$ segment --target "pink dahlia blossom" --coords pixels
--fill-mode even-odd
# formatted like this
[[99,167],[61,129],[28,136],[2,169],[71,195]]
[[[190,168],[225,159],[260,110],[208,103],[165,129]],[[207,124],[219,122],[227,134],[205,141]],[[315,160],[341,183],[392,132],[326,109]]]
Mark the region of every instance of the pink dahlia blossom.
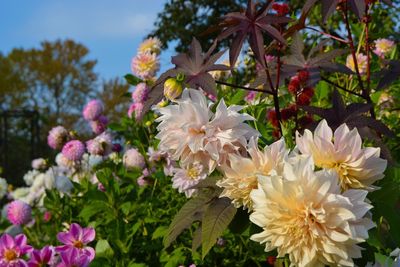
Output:
[[89,122],[92,130],[95,134],[100,134],[106,130],[109,121],[107,117],[103,115],[100,115],[97,120]]
[[57,267],[74,267],[78,266],[81,267],[88,267],[92,259],[85,253],[81,250],[76,248],[72,248],[68,250],[60,253],[61,263],[58,264]]
[[132,168],[136,168],[143,169],[145,166],[146,165],[145,160],[141,153],[136,149],[134,148],[130,148],[132,149],[127,150],[124,155],[123,158],[123,163],[125,167],[129,169]]
[[112,138],[111,134],[107,132],[104,132],[93,139],[92,139],[86,142],[88,152],[93,155],[105,156],[111,153],[113,144],[112,143]]
[[85,151],[85,146],[81,141],[77,140],[72,140],[65,144],[62,150],[62,154],[68,159],[72,161],[77,161],[81,159]]
[[146,83],[139,83],[136,87],[134,91],[132,93],[132,98],[135,103],[141,103],[145,102],[148,98],[149,90],[149,88]]
[[151,53],[160,54],[161,50],[161,45],[162,45],[160,41],[157,37],[150,37],[142,42],[139,47],[138,49],[138,53]]
[[55,248],[51,246],[46,246],[39,250],[34,249],[31,254],[30,259],[28,263],[28,267],[37,267],[48,266],[55,262]]
[[143,110],[144,104],[141,102],[136,102],[138,103],[133,103],[129,108],[128,113],[128,117],[131,118],[132,118],[134,114],[134,116],[135,120],[139,122],[140,121],[142,120],[144,113],[143,115]]
[[60,242],[64,244],[56,247],[56,251],[62,254],[75,249],[78,249],[80,253],[87,256],[90,261],[94,259],[95,255],[95,250],[86,245],[91,242],[95,239],[95,231],[92,227],[83,228],[78,224],[72,223],[68,232],[61,232],[57,234],[57,238]]
[[61,149],[64,144],[68,139],[68,137],[69,135],[67,130],[62,126],[59,126],[52,128],[49,132],[47,139],[48,144],[51,148],[56,149]]
[[[367,69],[367,56],[361,53],[357,53],[359,54],[356,54],[356,58],[358,67],[358,69],[361,75],[365,74]],[[354,63],[353,57],[351,54],[347,56],[346,62],[346,66],[354,72],[356,72],[355,61]]]
[[31,221],[32,217],[32,210],[30,206],[26,203],[20,200],[14,200],[8,205],[7,212],[7,217],[10,222],[14,225],[21,225],[26,224]]
[[36,158],[38,159],[34,159],[31,164],[32,168],[36,170],[41,170],[46,168],[47,164],[46,160],[42,158]]
[[255,91],[249,91],[245,97],[246,98],[244,98],[247,103],[253,103],[257,95],[257,92]]
[[102,113],[103,113],[104,109],[103,103],[101,101],[94,99],[96,100],[92,100],[87,103],[83,110],[83,116],[85,120],[92,121],[97,120]]
[[174,175],[172,179],[173,184],[172,185],[173,188],[177,188],[180,193],[185,193],[186,197],[191,197],[197,190],[192,188],[192,187],[198,184],[202,180],[206,178],[208,173],[206,169],[199,163],[195,162],[193,165],[187,168],[176,168],[174,171]]
[[51,220],[52,216],[51,212],[47,211],[45,211],[43,215],[43,221],[45,222],[49,222]]
[[132,60],[131,65],[131,69],[133,73],[143,79],[149,79],[155,76],[156,73],[159,69],[159,61],[156,54],[152,53],[143,53],[136,55]]
[[375,54],[382,58],[383,58],[387,55],[394,49],[395,45],[394,41],[387,39],[382,38],[375,41],[375,48],[373,51]]
[[31,252],[33,250],[31,246],[27,245],[27,239],[25,235],[21,234],[15,236],[15,238],[8,234],[3,234],[0,238],[0,267],[24,267],[28,266],[26,262],[22,257],[26,254]]

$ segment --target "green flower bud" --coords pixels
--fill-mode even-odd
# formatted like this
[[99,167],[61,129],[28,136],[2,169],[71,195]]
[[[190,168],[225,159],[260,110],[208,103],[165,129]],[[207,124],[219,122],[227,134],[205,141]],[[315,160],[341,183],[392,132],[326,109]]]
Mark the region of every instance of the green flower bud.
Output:
[[173,100],[179,97],[181,94],[183,90],[183,85],[182,83],[183,79],[181,75],[178,75],[177,78],[170,78],[165,81],[164,86],[164,95],[167,99],[172,100]]

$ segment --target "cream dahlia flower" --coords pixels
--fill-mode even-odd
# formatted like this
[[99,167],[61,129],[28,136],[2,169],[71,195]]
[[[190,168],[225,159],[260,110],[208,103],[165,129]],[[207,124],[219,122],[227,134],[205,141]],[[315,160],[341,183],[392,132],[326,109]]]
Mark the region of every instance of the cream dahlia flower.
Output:
[[368,239],[368,230],[375,226],[373,222],[364,215],[373,207],[364,201],[368,191],[351,189],[341,194],[337,174],[332,171],[323,170],[314,172],[314,164],[311,157],[298,156],[291,162],[285,162],[284,170],[281,176],[272,173],[268,176],[258,176],[258,189],[251,191],[254,211],[250,216],[251,221],[262,228],[262,232],[252,235],[251,240],[265,244],[265,251],[278,250],[278,257],[283,257],[288,254],[292,266],[354,266],[352,258],[360,258],[362,248],[356,245]]
[[160,131],[156,137],[160,140],[159,147],[161,151],[170,153],[173,160],[180,160],[180,164],[185,168],[195,162],[199,162],[208,168],[209,172],[213,171],[217,165],[221,165],[227,162],[229,154],[236,154],[245,153],[248,140],[259,133],[243,122],[255,119],[247,114],[239,114],[242,107],[236,106],[227,107],[222,99],[217,107],[215,115],[211,110],[207,104],[206,98],[200,91],[192,89],[185,89],[182,94],[182,97],[169,106],[155,109],[162,115],[155,121],[160,122],[157,128]]
[[373,51],[375,54],[382,58],[383,58],[390,53],[391,53],[395,46],[395,42],[391,40],[383,38],[379,39],[378,38],[375,42],[375,48]]
[[206,170],[200,163],[196,162],[186,168],[176,168],[173,170],[174,174],[172,181],[173,182],[172,187],[177,189],[181,193],[185,193],[187,198],[191,197],[196,191],[196,189],[191,188],[198,184],[202,180],[206,178],[208,174]]
[[[358,67],[358,69],[361,75],[365,74],[367,69],[367,56],[361,53],[357,53],[359,54],[356,54],[356,58]],[[346,66],[354,72],[356,72],[355,63],[353,59],[353,57],[351,54],[347,56],[346,62]]]
[[223,167],[224,174],[224,178],[216,183],[216,184],[224,189],[220,196],[230,198],[235,207],[238,208],[242,206],[250,211],[252,210],[252,202],[250,196],[250,192],[254,189],[256,189],[258,184],[257,179],[257,175],[268,175],[273,169],[279,173],[283,171],[283,159],[287,156],[289,151],[286,149],[284,140],[282,139],[270,145],[265,147],[263,151],[260,151],[257,144],[257,139],[252,138],[249,143],[248,152],[251,158],[244,157],[240,155],[231,154],[229,157],[230,165]]
[[151,53],[160,54],[161,50],[161,41],[156,37],[150,37],[142,42],[139,47],[138,49],[138,53]]
[[362,140],[356,128],[350,131],[346,124],[343,124],[333,132],[325,120],[322,120],[314,131],[314,136],[309,130],[305,130],[303,137],[296,133],[296,143],[299,150],[302,154],[309,155],[313,157],[316,166],[322,168],[335,170],[339,175],[339,181],[343,191],[352,188],[362,188],[370,190],[374,188],[372,184],[376,181],[384,177],[383,173],[387,165],[387,161],[380,158],[380,148],[368,147],[362,148]]

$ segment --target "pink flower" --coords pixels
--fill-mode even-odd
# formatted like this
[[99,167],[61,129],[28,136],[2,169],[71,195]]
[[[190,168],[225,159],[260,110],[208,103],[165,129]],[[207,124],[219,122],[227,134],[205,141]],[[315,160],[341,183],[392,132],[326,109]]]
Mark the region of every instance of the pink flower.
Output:
[[207,177],[207,171],[200,163],[196,162],[193,165],[187,168],[176,168],[174,171],[174,175],[172,179],[173,184],[172,185],[173,188],[177,188],[180,193],[185,193],[186,197],[191,197],[196,191],[196,189],[191,188],[199,183],[199,182]]
[[[92,227],[83,228],[78,224],[72,223],[68,232],[61,232],[57,234],[57,238],[60,242],[64,244],[56,247],[56,251],[61,253],[69,253],[76,254],[71,252],[71,250],[78,249],[79,254],[86,255],[90,261],[94,259],[95,255],[95,250],[92,248],[85,245],[91,242],[95,239],[95,231]],[[69,264],[65,266],[70,266]]]
[[141,103],[145,102],[148,98],[149,90],[149,88],[146,83],[139,83],[136,87],[134,91],[132,93],[132,98],[135,103]]
[[149,183],[146,179],[145,177],[141,176],[137,179],[137,184],[141,187],[149,184]]
[[[361,75],[365,74],[367,69],[367,56],[361,53],[357,53],[359,54],[356,54],[356,57],[358,69]],[[354,63],[353,57],[351,54],[347,56],[346,62],[346,66],[354,72],[356,72],[355,61]]]
[[146,165],[144,157],[143,157],[137,149],[133,148],[127,150],[124,155],[123,158],[123,163],[125,167],[129,169],[132,168],[136,168],[143,169],[145,166]]
[[97,120],[89,122],[92,130],[95,134],[100,134],[106,130],[108,123],[108,118],[103,115],[101,115]]
[[81,159],[85,151],[85,146],[81,141],[77,140],[72,140],[67,143],[64,146],[62,150],[62,154],[68,159],[72,161],[77,161]]
[[92,259],[86,254],[81,250],[76,248],[72,248],[70,249],[60,253],[61,261],[62,262],[57,265],[57,267],[87,267],[91,261]]
[[50,221],[52,216],[51,212],[47,211],[45,211],[43,215],[43,220],[44,222],[48,222]]
[[62,126],[59,126],[52,128],[49,132],[47,139],[48,144],[51,148],[55,149],[59,149],[62,148],[62,147],[67,140],[69,135],[67,130]]
[[394,41],[387,39],[382,38],[375,41],[375,48],[373,51],[375,54],[382,58],[383,58],[392,51],[395,45]]
[[131,69],[133,73],[143,79],[149,79],[155,76],[156,73],[159,69],[159,61],[156,54],[152,53],[143,53],[136,55],[132,60],[131,65]]
[[38,159],[34,159],[31,164],[32,168],[38,170],[45,169],[47,165],[46,160],[42,158],[36,158]]
[[143,106],[144,106],[142,102],[137,102],[139,103],[133,103],[129,108],[128,113],[128,117],[131,118],[133,117],[133,113],[134,113],[136,122],[137,121],[141,121],[143,117]]
[[7,210],[7,217],[10,222],[15,225],[20,225],[27,224],[32,218],[32,211],[30,206],[26,203],[20,200],[14,200],[8,205]]
[[22,257],[26,254],[32,251],[32,247],[27,244],[27,239],[25,235],[21,234],[17,235],[14,239],[10,234],[3,234],[0,238],[0,267],[26,267],[27,265],[26,261]]
[[255,100],[257,93],[256,91],[249,91],[245,97],[245,101],[248,103],[251,103]]
[[54,262],[55,256],[55,251],[54,247],[50,246],[46,246],[39,250],[34,250],[32,251],[30,259],[28,263],[28,267],[38,267],[47,266]]
[[112,143],[112,137],[110,133],[104,132],[103,133],[93,139],[90,140],[86,142],[88,152],[93,155],[96,155],[105,156],[111,153],[113,144]]
[[92,121],[97,120],[104,110],[104,107],[101,101],[97,100],[90,100],[86,105],[83,110],[83,116],[85,120]]

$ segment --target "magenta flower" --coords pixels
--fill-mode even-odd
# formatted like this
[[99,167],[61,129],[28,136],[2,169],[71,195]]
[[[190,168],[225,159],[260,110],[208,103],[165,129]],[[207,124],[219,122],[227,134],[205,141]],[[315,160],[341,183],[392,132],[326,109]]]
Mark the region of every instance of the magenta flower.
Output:
[[67,140],[69,135],[67,130],[62,126],[58,126],[53,128],[49,131],[49,133],[47,139],[48,144],[51,148],[56,149],[61,149],[64,144]]
[[97,120],[100,116],[103,113],[104,109],[102,102],[98,100],[92,100],[88,102],[84,108],[82,113],[85,120],[92,121]]
[[27,239],[25,235],[21,234],[17,235],[14,239],[11,235],[4,234],[0,237],[0,267],[26,267],[28,266],[26,262],[22,257],[26,254],[32,251],[32,247],[27,244]]
[[136,87],[134,91],[132,93],[132,98],[134,102],[139,103],[139,102],[142,103],[148,100],[149,88],[146,83],[139,83]]
[[133,103],[129,108],[128,113],[128,117],[131,118],[132,118],[134,114],[135,117],[135,120],[139,122],[140,121],[142,120],[144,114],[143,112],[144,104],[141,102],[136,102],[138,103]]
[[[62,232],[57,234],[57,238],[60,242],[64,244],[64,245],[56,247],[56,251],[62,253],[75,248],[79,249],[80,253],[81,253],[89,257],[90,261],[94,259],[95,255],[95,250],[92,248],[85,245],[91,242],[95,239],[95,231],[92,227],[83,228],[78,224],[72,223],[68,232]],[[70,265],[65,265],[68,266]]]
[[28,267],[40,267],[49,265],[54,262],[55,256],[55,251],[54,247],[50,246],[46,246],[39,250],[34,250],[32,251],[30,259],[28,263]]
[[87,267],[91,261],[90,257],[87,254],[83,253],[83,251],[76,248],[72,248],[68,250],[60,253],[61,261],[62,262],[57,265],[57,267]]
[[32,210],[30,206],[26,203],[20,200],[13,200],[7,207],[7,217],[10,222],[14,225],[20,225],[27,224],[32,218]]
[[92,131],[96,134],[100,134],[106,130],[107,128],[108,122],[108,118],[102,115],[96,120],[90,122],[90,124]]
[[65,144],[62,150],[62,154],[68,159],[72,161],[76,161],[80,160],[85,152],[85,146],[81,141],[77,140],[72,140]]

